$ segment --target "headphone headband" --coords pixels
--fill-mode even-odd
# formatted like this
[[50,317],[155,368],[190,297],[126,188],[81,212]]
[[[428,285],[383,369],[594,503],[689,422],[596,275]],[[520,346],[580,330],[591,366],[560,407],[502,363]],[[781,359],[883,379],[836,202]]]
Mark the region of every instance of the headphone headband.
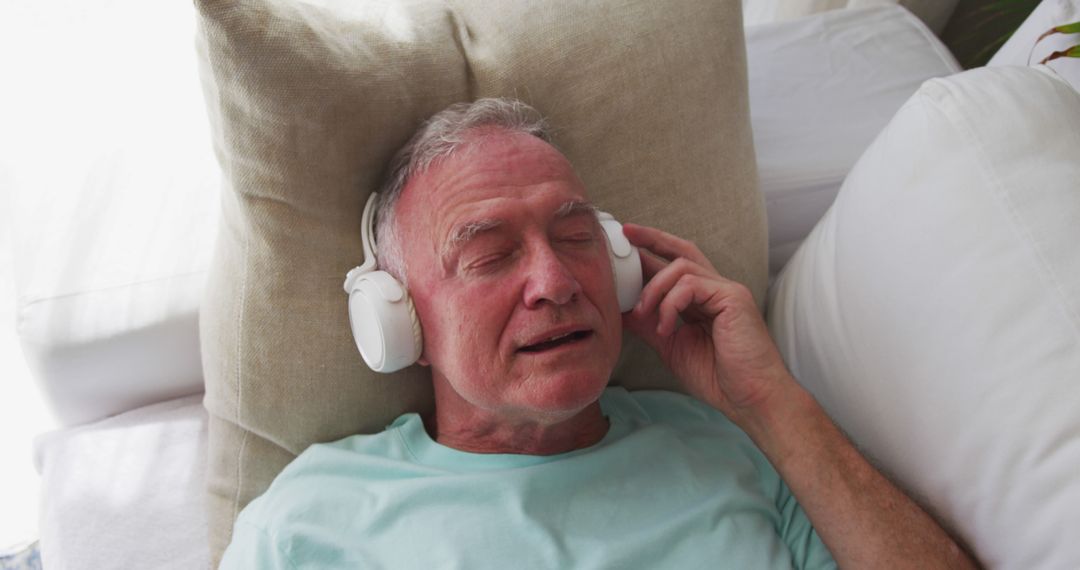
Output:
[[371,192],[362,214],[361,227],[361,236],[364,259],[362,265],[354,268],[347,273],[344,288],[346,292],[351,293],[355,282],[360,276],[377,270],[376,247],[374,241],[374,217],[376,206],[379,200],[378,192]]
[[[355,342],[365,361],[374,370],[380,372],[393,372],[414,363],[422,354],[423,336],[412,301],[403,285],[386,272],[378,269],[374,236],[374,220],[379,194],[373,191],[368,199],[362,214],[361,237],[364,256],[364,263],[348,272],[344,287],[349,296],[349,316]],[[621,225],[608,213],[598,211],[597,216],[606,237],[607,247],[613,271],[620,310],[625,312],[631,309],[638,300],[642,287],[642,275],[640,261],[637,251],[622,233]]]

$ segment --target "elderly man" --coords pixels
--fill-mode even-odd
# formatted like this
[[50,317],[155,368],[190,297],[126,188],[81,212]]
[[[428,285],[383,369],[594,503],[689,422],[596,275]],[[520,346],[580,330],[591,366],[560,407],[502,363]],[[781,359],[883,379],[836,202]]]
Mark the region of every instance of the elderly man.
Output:
[[[653,228],[627,224],[623,234],[640,249],[646,284],[634,310],[620,314],[603,230],[571,165],[549,142],[542,120],[529,108],[515,101],[484,100],[453,106],[429,120],[397,156],[383,191],[378,223],[379,265],[407,285],[425,337],[419,364],[430,367],[437,405],[433,417],[405,414],[379,435],[359,435],[304,451],[240,516],[222,568],[563,568],[832,567],[971,567],[972,561],[933,520],[878,473],[859,454],[787,371],[746,288],[720,276],[694,244]],[[619,354],[623,326],[646,339],[695,398],[664,392],[631,393],[606,386]]]

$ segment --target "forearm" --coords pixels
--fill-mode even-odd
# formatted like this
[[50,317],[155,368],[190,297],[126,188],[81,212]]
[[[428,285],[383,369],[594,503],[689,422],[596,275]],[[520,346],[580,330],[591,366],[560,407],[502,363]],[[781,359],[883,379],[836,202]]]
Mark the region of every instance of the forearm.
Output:
[[978,566],[933,519],[867,462],[827,416],[811,395],[792,381],[791,386],[766,409],[740,420],[744,428],[773,464],[795,496],[841,568],[973,568]]

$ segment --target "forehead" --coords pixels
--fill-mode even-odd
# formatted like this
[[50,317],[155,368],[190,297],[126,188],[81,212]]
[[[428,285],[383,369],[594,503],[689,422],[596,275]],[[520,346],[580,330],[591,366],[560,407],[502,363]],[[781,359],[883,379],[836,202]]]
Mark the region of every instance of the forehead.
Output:
[[476,140],[468,142],[454,154],[433,164],[428,170],[414,177],[405,188],[397,214],[401,224],[430,229],[436,235],[449,231],[449,226],[481,219],[495,218],[532,213],[539,215],[548,209],[555,210],[568,201],[585,201],[584,187],[567,159],[552,146],[528,134],[496,131],[476,135]]

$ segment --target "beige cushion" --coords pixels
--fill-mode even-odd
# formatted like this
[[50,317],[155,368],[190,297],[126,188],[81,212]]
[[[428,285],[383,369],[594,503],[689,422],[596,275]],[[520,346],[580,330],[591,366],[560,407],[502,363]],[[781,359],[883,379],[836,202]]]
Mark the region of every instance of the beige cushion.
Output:
[[[222,226],[200,322],[210,424],[210,529],[215,560],[229,540],[233,518],[295,455],[313,442],[334,440],[353,433],[378,431],[404,410],[425,410],[432,404],[427,369],[415,367],[390,376],[372,373],[363,365],[350,334],[342,285],[346,271],[362,262],[359,223],[363,201],[378,184],[387,160],[424,119],[454,102],[485,96],[516,96],[537,107],[556,125],[556,141],[578,169],[594,201],[623,220],[655,225],[696,241],[722,272],[747,284],[762,302],[766,279],[766,233],[762,200],[757,191],[748,112],[744,45],[739,1],[555,0],[493,3],[481,0],[357,2],[201,1],[200,51],[205,55],[204,80],[218,157],[225,173]],[[639,346],[627,346],[616,377],[632,387],[673,385],[656,359]]]

